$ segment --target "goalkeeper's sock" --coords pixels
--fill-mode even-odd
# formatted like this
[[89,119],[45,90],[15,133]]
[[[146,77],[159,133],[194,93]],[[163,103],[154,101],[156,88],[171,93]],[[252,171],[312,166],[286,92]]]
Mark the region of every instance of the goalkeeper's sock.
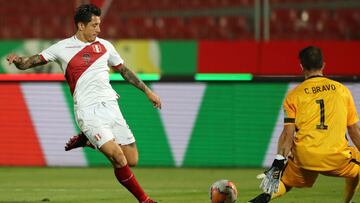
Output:
[[274,199],[279,197],[283,195],[287,192],[287,190],[283,182],[281,181],[280,180],[279,185],[278,192],[272,194],[271,199]]
[[148,197],[145,193],[142,188],[139,184],[134,175],[130,169],[128,165],[125,166],[121,168],[116,168],[114,172],[115,172],[115,175],[118,181],[125,187],[137,198],[139,202],[143,202],[147,200],[149,198]]
[[355,177],[357,178],[345,178],[345,193],[344,202],[346,203],[350,203],[354,195],[358,189],[359,187],[359,176]]

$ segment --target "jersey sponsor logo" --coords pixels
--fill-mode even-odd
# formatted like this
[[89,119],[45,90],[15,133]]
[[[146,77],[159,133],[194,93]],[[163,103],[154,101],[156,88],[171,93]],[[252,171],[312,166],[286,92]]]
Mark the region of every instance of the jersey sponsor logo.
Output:
[[96,53],[101,53],[102,51],[101,46],[97,44],[93,44],[95,45],[92,45],[93,51]]

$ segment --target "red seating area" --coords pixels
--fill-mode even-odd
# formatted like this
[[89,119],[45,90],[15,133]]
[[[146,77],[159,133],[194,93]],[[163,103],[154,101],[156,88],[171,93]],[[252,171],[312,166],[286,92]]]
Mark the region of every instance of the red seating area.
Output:
[[271,15],[270,26],[271,39],[313,39],[317,40],[326,39],[341,39],[345,40],[356,39],[360,39],[360,9],[349,9],[327,10],[321,10],[317,9],[307,10],[281,9],[272,11]]
[[51,39],[70,35],[74,31],[72,12],[73,14],[74,5],[72,1],[64,0],[13,0],[8,1],[0,1],[0,11],[1,15],[0,22],[0,39],[10,39],[33,38],[40,38]]
[[255,0],[135,0],[127,1],[123,0],[119,1],[113,1],[113,5],[116,10],[119,11],[131,12],[136,11],[134,12],[165,11],[184,10],[195,9],[209,9],[226,8],[238,6],[246,6],[253,5]]
[[[275,4],[292,3],[312,3],[310,4],[319,3],[325,3],[334,2],[338,2],[340,1],[339,0],[269,0],[270,4]],[[340,0],[341,1],[344,1],[344,3],[349,0]]]
[[109,38],[143,38],[166,39],[235,39],[251,39],[253,34],[252,33],[247,18],[240,16],[222,16],[218,17],[212,16],[190,17],[138,17],[126,18],[115,20],[111,16],[107,16],[103,21],[102,36]]
[[[255,0],[133,0],[129,1],[123,0],[113,0],[103,19],[101,37],[108,38],[177,39],[203,39],[234,40],[243,39],[250,40],[254,39],[254,17],[251,13],[247,15],[237,15],[233,11],[227,15],[226,11],[235,8],[252,11]],[[0,1],[0,39],[15,39],[32,38],[51,39],[64,38],[70,36],[74,33],[73,14],[75,7],[75,0],[13,0],[9,1]],[[305,10],[297,9],[278,9],[271,9],[270,26],[270,39],[278,40],[285,39],[339,39],[343,40],[360,39],[360,8],[344,9],[309,9]],[[289,3],[311,2],[317,3],[325,0],[270,0],[270,5]],[[326,0],[328,2],[338,0]],[[221,15],[216,12],[221,11]]]
[[[198,16],[197,10],[204,10],[210,12],[218,9],[222,9],[238,7],[253,9],[254,0],[170,0],[134,0],[130,1],[113,1],[103,21],[103,31],[102,36],[109,38],[143,38],[166,39],[224,39],[228,40],[237,39],[252,39],[253,35],[251,23],[249,18],[242,16],[220,16],[214,15]],[[190,14],[183,15],[186,12],[190,12]]]
[[[101,37],[118,38],[145,38],[168,39],[248,39],[252,37],[250,22],[245,17],[239,16],[197,16],[196,11],[192,17],[168,16],[166,13],[175,12],[180,13],[184,11],[193,11],[197,9],[214,9],[229,8],[239,6],[248,6],[253,4],[254,0],[179,0],[175,1],[171,0],[133,0],[129,1],[121,0],[114,0],[111,5],[103,21]],[[73,13],[75,6],[75,1],[65,0],[13,0],[9,1],[0,1],[0,10],[1,14],[0,23],[0,39],[43,38],[41,39],[63,38],[72,35],[74,31],[73,18]],[[165,13],[159,17],[154,17],[148,14],[152,12]]]

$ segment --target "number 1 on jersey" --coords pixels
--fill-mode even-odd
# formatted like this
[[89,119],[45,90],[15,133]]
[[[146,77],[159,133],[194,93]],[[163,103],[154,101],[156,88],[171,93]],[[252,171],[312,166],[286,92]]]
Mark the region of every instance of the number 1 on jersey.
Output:
[[329,126],[325,125],[325,111],[324,100],[322,99],[318,100],[316,100],[316,103],[320,105],[320,124],[316,126],[318,128],[316,129],[326,130],[329,128],[327,127]]

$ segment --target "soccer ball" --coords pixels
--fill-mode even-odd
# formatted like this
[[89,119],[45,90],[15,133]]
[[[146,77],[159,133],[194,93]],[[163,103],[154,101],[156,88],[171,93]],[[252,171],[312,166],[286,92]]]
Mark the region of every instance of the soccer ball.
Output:
[[237,194],[238,194],[237,190],[235,186],[231,181],[225,180],[220,180],[218,181],[217,181],[213,184],[212,185],[210,189],[210,197],[211,203],[235,203],[237,199]]

